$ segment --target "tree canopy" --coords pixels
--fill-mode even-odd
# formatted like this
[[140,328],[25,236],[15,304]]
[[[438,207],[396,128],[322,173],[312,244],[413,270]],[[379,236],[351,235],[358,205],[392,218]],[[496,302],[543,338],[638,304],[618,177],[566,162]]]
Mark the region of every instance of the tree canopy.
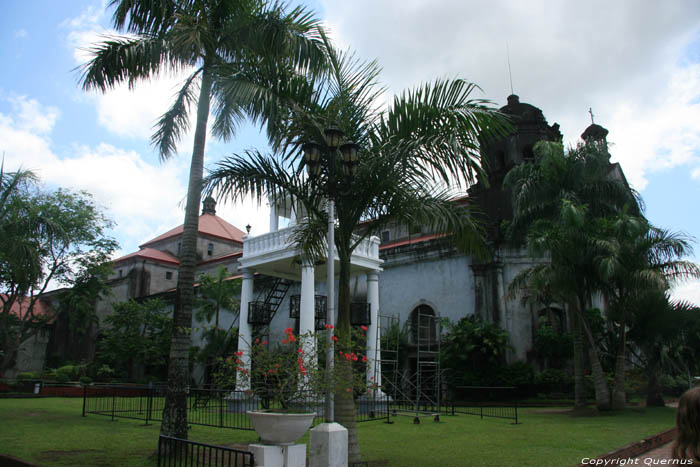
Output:
[[53,311],[38,305],[40,295],[53,285],[73,286],[82,282],[89,273],[107,261],[118,245],[106,233],[112,224],[87,192],[73,192],[60,188],[54,191],[46,190],[39,186],[36,178],[31,173],[22,171],[7,173],[0,171],[0,215],[0,329],[3,357],[1,371],[10,367],[20,344],[53,318]]

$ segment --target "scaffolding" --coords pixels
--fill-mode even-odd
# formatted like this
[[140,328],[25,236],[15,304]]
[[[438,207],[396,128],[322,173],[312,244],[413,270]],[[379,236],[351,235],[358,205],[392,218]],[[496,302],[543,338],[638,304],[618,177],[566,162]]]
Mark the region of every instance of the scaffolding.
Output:
[[414,416],[414,424],[419,424],[421,418],[430,417],[435,421],[439,421],[441,405],[441,383],[440,352],[441,318],[431,313],[423,313],[419,308],[412,316],[410,323],[405,323],[402,330],[398,316],[379,316],[380,326],[377,348],[381,349],[377,359],[380,362],[382,389],[391,399],[391,413],[395,416]]

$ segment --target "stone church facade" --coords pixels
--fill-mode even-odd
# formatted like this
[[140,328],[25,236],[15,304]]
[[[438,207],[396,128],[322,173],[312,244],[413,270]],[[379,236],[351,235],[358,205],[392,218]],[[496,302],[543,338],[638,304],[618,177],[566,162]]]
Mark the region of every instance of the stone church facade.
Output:
[[[519,296],[508,293],[509,286],[518,273],[542,260],[530,257],[524,249],[508,245],[503,238],[502,225],[512,218],[510,194],[501,186],[505,175],[513,166],[534,161],[533,146],[540,140],[559,141],[562,137],[557,124],[549,125],[540,109],[519,101],[518,96],[511,95],[501,111],[512,118],[514,130],[509,136],[485,143],[482,152],[482,162],[489,179],[489,185],[479,182],[470,188],[467,196],[454,202],[476,205],[482,214],[493,255],[487,262],[459,252],[440,237],[423,228],[394,225],[377,234],[378,257],[367,256],[374,261],[367,271],[356,274],[351,280],[351,301],[360,305],[368,303],[368,282],[378,275],[378,303],[364,321],[377,320],[377,315],[397,317],[407,327],[415,326],[417,313],[439,316],[455,322],[466,316],[475,315],[487,321],[497,323],[510,335],[509,361],[532,360],[533,333],[538,324],[538,315],[551,304],[526,305]],[[96,305],[100,322],[111,311],[113,304],[127,299],[171,295],[176,285],[182,225],[140,245],[140,250],[113,261],[114,272],[110,279],[114,295]],[[199,221],[198,254],[198,274],[213,274],[221,265],[233,276],[251,277],[256,272],[256,283],[267,284],[248,293],[247,301],[265,302],[276,286],[262,280],[265,272],[242,267],[246,262],[244,243],[256,240],[216,215],[214,199],[207,198]],[[290,326],[299,328],[299,314],[293,315],[303,292],[298,276],[284,274],[279,277],[286,283],[284,293],[268,322],[270,333],[275,334]],[[608,130],[592,124],[581,137],[605,139]],[[324,276],[317,270],[313,297],[323,296],[326,288]],[[222,314],[221,327],[238,326],[237,311]],[[287,217],[292,225],[296,212],[276,212],[275,216]],[[567,328],[565,311],[559,310],[562,329]],[[611,164],[616,176],[625,178],[618,164]],[[271,230],[277,230],[278,220],[271,217]],[[241,309],[241,316],[250,309],[246,302]],[[200,336],[194,335],[194,345],[201,344]],[[316,308],[318,298],[313,298],[311,307]]]

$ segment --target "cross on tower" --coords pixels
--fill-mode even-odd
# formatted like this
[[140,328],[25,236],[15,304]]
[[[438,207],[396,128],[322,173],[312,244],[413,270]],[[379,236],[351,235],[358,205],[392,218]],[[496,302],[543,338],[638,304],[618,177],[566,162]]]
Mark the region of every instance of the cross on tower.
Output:
[[592,108],[589,107],[589,109],[588,113],[590,114],[591,118],[591,123],[594,124],[594,115],[592,111]]

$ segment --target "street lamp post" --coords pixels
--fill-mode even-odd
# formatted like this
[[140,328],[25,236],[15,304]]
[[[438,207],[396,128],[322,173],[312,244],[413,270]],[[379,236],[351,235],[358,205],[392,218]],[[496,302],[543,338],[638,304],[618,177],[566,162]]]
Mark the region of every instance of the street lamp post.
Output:
[[[327,261],[327,324],[335,326],[334,258],[335,198],[337,194],[335,189],[336,177],[336,156],[339,148],[342,155],[343,164],[343,174],[350,179],[355,175],[357,168],[357,145],[351,142],[339,145],[344,133],[336,127],[330,127],[324,130],[326,164],[327,166],[326,185],[328,224],[327,242],[328,246]],[[334,405],[331,375],[334,365],[334,359],[335,355],[331,332],[327,332],[326,370],[329,378],[329,388],[326,395],[324,410],[324,417],[327,423],[334,422]],[[307,143],[303,147],[307,169],[309,177],[317,178],[321,176],[322,156],[321,146],[315,143]]]

